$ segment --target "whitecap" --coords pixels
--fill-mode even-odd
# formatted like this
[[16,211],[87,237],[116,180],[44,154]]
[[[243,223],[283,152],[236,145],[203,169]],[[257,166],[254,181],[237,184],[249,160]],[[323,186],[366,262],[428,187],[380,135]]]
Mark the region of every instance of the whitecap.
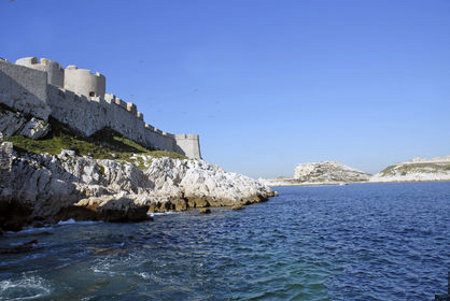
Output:
[[62,220],[57,223],[59,225],[70,225],[74,224],[83,225],[88,225],[100,223],[99,221],[75,221],[75,220],[71,218],[72,219],[64,220],[64,221]]
[[182,212],[178,211],[169,211],[167,212],[158,212],[148,213],[148,215],[152,217],[157,216],[168,215],[175,214],[179,214]]
[[41,298],[47,296],[51,293],[51,288],[50,284],[46,280],[41,277],[37,276],[23,276],[22,278],[13,280],[11,279],[0,281],[0,300],[28,300],[32,299]]

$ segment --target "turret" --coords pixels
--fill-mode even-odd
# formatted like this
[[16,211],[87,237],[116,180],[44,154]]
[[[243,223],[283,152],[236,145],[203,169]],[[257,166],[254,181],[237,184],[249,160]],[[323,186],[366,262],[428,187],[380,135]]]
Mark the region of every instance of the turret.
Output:
[[78,69],[77,66],[71,65],[65,69],[64,89],[69,90],[87,97],[99,97],[104,100],[105,92],[105,78],[102,74],[98,73],[93,74],[90,70],[84,69]]
[[52,60],[45,58],[41,58],[40,63],[36,57],[26,57],[18,59],[15,63],[18,65],[20,65],[37,70],[43,71],[47,73],[47,83],[62,88],[64,87],[64,69],[56,62]]
[[199,140],[199,135],[195,134],[191,134],[187,135],[183,134],[177,134],[175,138],[177,146],[182,149],[182,150],[187,157],[197,159],[201,159],[200,145]]

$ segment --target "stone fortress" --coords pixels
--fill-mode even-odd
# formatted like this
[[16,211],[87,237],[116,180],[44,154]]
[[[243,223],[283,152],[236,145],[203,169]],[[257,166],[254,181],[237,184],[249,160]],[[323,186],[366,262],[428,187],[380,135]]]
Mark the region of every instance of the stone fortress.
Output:
[[99,73],[93,73],[89,70],[76,68],[78,66],[70,65],[65,69],[56,62],[42,57],[40,61],[35,57],[20,58],[13,64],[0,58],[0,103],[20,112],[42,120],[47,121],[50,116],[88,137],[103,128],[110,128],[130,139],[152,149],[172,151],[196,159],[201,159],[199,140],[199,135],[183,134],[174,135],[160,130],[144,122],[144,115],[137,111],[136,105],[130,102],[126,102],[112,94],[106,93],[106,77]]

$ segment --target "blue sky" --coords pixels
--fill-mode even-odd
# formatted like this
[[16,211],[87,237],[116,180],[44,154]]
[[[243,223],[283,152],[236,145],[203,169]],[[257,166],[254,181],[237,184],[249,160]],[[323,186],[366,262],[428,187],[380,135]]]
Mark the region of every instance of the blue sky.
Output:
[[2,29],[0,56],[12,61],[24,56],[48,57],[57,61],[64,66],[72,64],[106,74],[107,90],[126,100],[135,102],[148,123],[168,132],[200,134],[202,152],[205,159],[226,169],[256,177],[291,176],[297,163],[333,159],[362,170],[373,173],[393,163],[419,156],[426,157],[450,155],[450,0],[415,1],[377,0],[316,0],[306,1],[226,0],[90,1],[2,0],[0,4],[0,24]]

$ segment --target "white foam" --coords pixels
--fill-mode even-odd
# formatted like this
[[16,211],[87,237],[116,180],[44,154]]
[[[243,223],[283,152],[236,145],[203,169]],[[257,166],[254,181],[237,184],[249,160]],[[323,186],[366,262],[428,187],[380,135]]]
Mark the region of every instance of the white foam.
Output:
[[23,276],[22,278],[15,280],[6,280],[0,281],[0,300],[27,300],[39,298],[47,296],[51,293],[51,286],[46,280],[41,277],[37,276]]
[[175,214],[179,214],[182,212],[178,211],[169,211],[167,212],[160,212],[148,213],[148,215],[152,217],[157,216],[168,215]]
[[99,221],[76,221],[73,219],[67,219],[69,220],[60,221],[56,224],[61,225],[70,225],[74,224],[83,225],[88,225],[100,223]]

